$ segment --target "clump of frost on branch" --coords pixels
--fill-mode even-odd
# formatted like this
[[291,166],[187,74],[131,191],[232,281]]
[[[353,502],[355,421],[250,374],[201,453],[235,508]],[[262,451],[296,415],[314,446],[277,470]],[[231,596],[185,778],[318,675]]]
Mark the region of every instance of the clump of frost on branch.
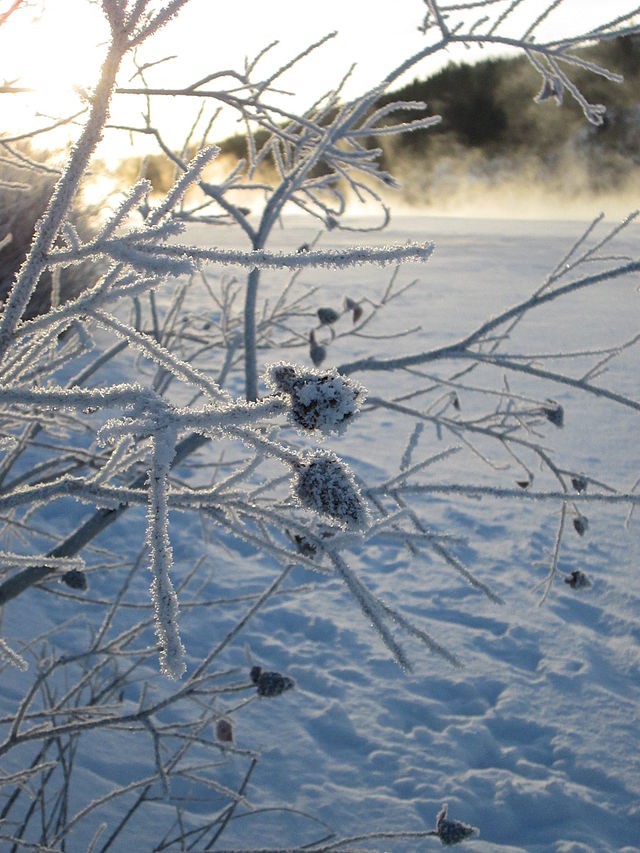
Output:
[[457,820],[447,819],[448,805],[444,803],[436,819],[436,832],[443,846],[452,846],[461,842],[479,833],[477,828]]
[[295,498],[302,507],[312,510],[322,516],[328,516],[340,526],[351,531],[360,531],[366,529],[370,521],[369,513],[352,471],[336,454],[328,451],[317,451],[304,457],[294,465],[295,475],[292,484],[292,491]]
[[342,433],[363,404],[366,394],[364,387],[354,380],[340,375],[336,370],[318,370],[302,369],[289,363],[282,362],[271,366],[267,372],[267,382],[274,390],[287,395],[290,401],[289,415],[292,422],[303,430],[317,430],[323,434]]

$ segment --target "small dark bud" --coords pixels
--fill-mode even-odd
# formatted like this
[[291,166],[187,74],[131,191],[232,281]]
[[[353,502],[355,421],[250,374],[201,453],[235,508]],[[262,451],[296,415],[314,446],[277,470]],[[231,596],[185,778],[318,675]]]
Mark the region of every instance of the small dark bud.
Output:
[[458,395],[454,392],[452,395],[452,404],[455,410],[460,411],[461,407],[460,401]]
[[589,525],[588,520],[584,515],[579,515],[573,519],[573,525],[577,533],[582,537],[587,530]]
[[88,584],[85,573],[79,570],[74,569],[66,572],[62,575],[61,579],[66,585],[75,590],[86,591]]
[[352,318],[354,324],[358,322],[361,318],[363,314],[363,310],[362,306],[349,297],[345,298],[345,308],[352,312]]
[[310,331],[310,345],[309,352],[312,363],[317,367],[320,366],[326,357],[326,348],[320,344],[317,343],[313,330]]
[[309,251],[310,247],[308,243],[303,243],[296,249],[297,253],[305,253]]
[[564,582],[573,589],[585,589],[590,588],[592,584],[586,574],[579,570],[574,570],[569,575],[564,577]]
[[330,325],[336,322],[339,318],[340,314],[332,308],[327,307],[317,309],[317,314],[319,321],[321,325]]
[[571,478],[571,483],[576,492],[581,493],[587,490],[587,482],[586,478],[580,475],[576,475]]
[[294,680],[277,672],[264,671],[258,666],[253,666],[250,672],[251,681],[256,685],[258,695],[268,697],[274,697],[279,695],[295,686]]
[[564,410],[562,406],[552,401],[549,401],[549,405],[542,408],[542,411],[545,416],[551,423],[559,428],[562,428],[564,424]]
[[331,216],[327,216],[325,220],[325,227],[330,231],[334,229],[338,226],[339,222],[335,217]]
[[446,819],[448,806],[444,804],[436,819],[436,832],[443,846],[452,846],[459,843],[472,836],[478,834],[478,829],[468,824],[458,821]]
[[516,483],[521,489],[525,489],[529,488],[531,484],[531,480],[520,480],[516,481]]
[[216,737],[218,741],[225,743],[233,743],[233,728],[230,722],[224,719],[219,719],[216,724]]

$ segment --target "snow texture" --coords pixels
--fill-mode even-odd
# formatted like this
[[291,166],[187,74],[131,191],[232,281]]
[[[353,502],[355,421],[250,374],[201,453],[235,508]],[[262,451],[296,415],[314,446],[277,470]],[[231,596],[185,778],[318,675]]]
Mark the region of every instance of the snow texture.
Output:
[[[570,527],[558,560],[559,577],[542,608],[538,605],[557,526],[557,508],[563,497],[537,469],[528,490],[514,485],[522,476],[517,464],[498,473],[514,486],[497,492],[490,471],[472,453],[449,453],[428,423],[419,431],[410,417],[401,426],[387,411],[355,418],[335,449],[354,471],[330,453],[308,456],[302,472],[303,494],[326,523],[328,506],[347,530],[366,513],[354,477],[385,484],[404,458],[406,475],[421,457],[437,457],[420,482],[435,489],[406,495],[431,528],[460,539],[458,554],[507,604],[502,607],[469,586],[431,549],[382,536],[364,548],[359,534],[347,549],[352,584],[365,583],[375,595],[431,633],[465,665],[457,669],[410,637],[406,646],[414,671],[403,673],[346,591],[340,574],[318,574],[306,563],[296,566],[281,594],[247,623],[236,643],[226,645],[224,665],[246,671],[246,647],[267,671],[286,674],[297,686],[275,698],[251,702],[233,714],[233,754],[226,740],[218,780],[233,785],[242,750],[260,749],[260,758],[245,793],[255,812],[230,825],[222,846],[287,849],[319,834],[290,809],[314,815],[342,834],[398,829],[431,832],[443,801],[449,801],[451,819],[480,828],[456,849],[480,853],[632,853],[640,837],[639,707],[640,655],[637,519],[625,529],[626,506],[589,501],[599,487],[584,474],[627,490],[638,477],[637,413],[620,408],[613,423],[607,405],[550,384],[545,394],[564,406],[563,430],[546,420],[559,458],[570,459],[572,499],[590,518],[583,537]],[[581,224],[398,218],[389,235],[394,241],[429,233],[440,245],[430,262],[428,287],[412,290],[384,319],[388,331],[405,329],[407,315],[423,318],[422,346],[440,346],[524,295],[558,261],[581,228]],[[197,668],[213,643],[223,645],[248,605],[241,599],[274,579],[272,556],[185,513],[173,527],[171,544],[163,536],[164,507],[158,502],[158,561],[182,580],[205,548],[198,589],[201,599],[232,599],[214,615],[183,606],[182,631],[189,670]],[[561,329],[568,347],[637,335],[638,292],[620,280],[582,296],[564,312],[554,307],[520,329],[518,342],[535,352],[552,347]],[[3,634],[10,647],[26,657],[31,640],[55,624],[55,653],[74,655],[97,627],[91,609],[82,622],[76,598],[20,597],[4,610]],[[78,743],[84,783],[73,795],[78,809],[110,788],[147,774],[148,739],[122,741],[123,733],[99,730]],[[133,562],[140,548],[144,513],[133,508],[96,545],[108,545]],[[121,802],[113,799],[97,810],[70,835],[69,849],[85,850],[103,820],[112,828],[122,819]],[[134,814],[128,831],[138,849],[152,849],[169,803],[159,795],[153,820]],[[637,394],[637,359],[631,350],[609,369],[609,384],[620,393]],[[27,675],[12,667],[4,669],[3,713],[13,715]],[[439,838],[370,841],[367,846],[398,853],[441,848]],[[387,285],[384,271],[364,277],[346,273],[343,286],[355,297]],[[198,822],[202,790],[176,784],[184,820]],[[69,500],[49,503],[48,523],[56,532],[68,526]],[[91,573],[90,597],[112,596],[113,571]],[[125,599],[135,609],[149,606],[143,571]],[[105,406],[122,399],[118,375],[106,372]],[[638,229],[628,232],[617,251],[628,256],[637,253]],[[287,237],[293,247],[309,239],[309,231],[295,224]],[[473,408],[475,391],[458,388],[462,414]],[[381,394],[386,376],[366,376],[370,395]],[[223,808],[227,800],[207,788],[207,809]],[[473,484],[476,490],[447,492],[435,488],[452,482]],[[569,581],[577,571],[589,577],[592,587],[574,588]],[[529,498],[532,489],[550,486],[548,499]],[[391,340],[379,344],[380,355],[395,353]],[[334,276],[327,275],[319,284],[331,294]],[[233,495],[235,479],[216,484]],[[124,701],[135,710],[139,701],[135,693]],[[169,459],[158,457],[160,477]],[[259,811],[281,804],[285,812]],[[240,703],[234,696],[221,714]],[[164,691],[160,678],[151,690]]]

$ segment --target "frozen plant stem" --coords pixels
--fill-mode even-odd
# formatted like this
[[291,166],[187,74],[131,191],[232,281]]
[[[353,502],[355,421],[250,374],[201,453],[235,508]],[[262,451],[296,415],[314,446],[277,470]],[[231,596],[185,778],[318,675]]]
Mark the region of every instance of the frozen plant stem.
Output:
[[151,594],[155,612],[156,633],[160,649],[160,667],[163,674],[172,679],[180,678],[186,668],[184,661],[184,648],[180,639],[178,625],[178,606],[177,597],[170,576],[172,564],[172,551],[168,533],[169,515],[167,495],[169,473],[175,452],[176,430],[172,424],[158,430],[154,438],[153,464],[149,477],[148,538],[151,551],[151,570],[153,575]]
[[244,309],[244,345],[245,367],[245,392],[247,401],[257,401],[258,390],[256,335],[256,312],[257,296],[260,274],[260,269],[253,268],[248,275]]

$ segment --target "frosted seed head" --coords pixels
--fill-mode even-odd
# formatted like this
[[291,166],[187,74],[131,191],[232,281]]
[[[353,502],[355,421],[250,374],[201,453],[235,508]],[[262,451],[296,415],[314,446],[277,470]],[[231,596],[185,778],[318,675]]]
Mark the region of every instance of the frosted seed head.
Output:
[[451,846],[457,844],[474,835],[478,834],[478,829],[470,825],[459,821],[447,819],[447,812],[448,808],[447,804],[443,804],[441,811],[438,814],[436,821],[436,831],[443,846]]
[[351,530],[361,530],[367,528],[369,521],[369,514],[353,475],[348,466],[332,453],[319,451],[306,457],[299,466],[292,484],[292,491],[299,504],[324,516],[328,516],[344,528]]
[[366,396],[366,389],[354,380],[340,375],[336,370],[305,370],[286,363],[282,363],[271,366],[266,379],[274,390],[290,395],[290,419],[296,426],[305,431],[317,430],[323,434],[342,433],[352,419],[358,412]]

